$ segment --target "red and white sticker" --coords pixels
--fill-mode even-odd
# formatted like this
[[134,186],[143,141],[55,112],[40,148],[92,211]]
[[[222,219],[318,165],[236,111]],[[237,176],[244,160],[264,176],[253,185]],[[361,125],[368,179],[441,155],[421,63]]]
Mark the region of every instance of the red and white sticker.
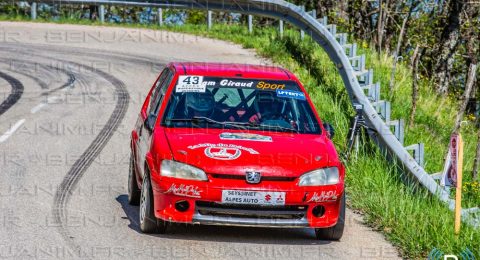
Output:
[[238,158],[241,154],[241,150],[240,150],[236,148],[214,147],[207,147],[204,152],[206,156],[207,156],[213,159],[222,160],[233,160]]
[[315,202],[313,203],[325,202],[336,201],[338,197],[337,192],[334,190],[329,190],[331,191],[314,192],[312,196],[306,201],[309,202]]
[[188,146],[189,149],[205,148],[204,152],[206,156],[210,158],[220,160],[232,160],[237,159],[241,155],[243,151],[247,152],[251,154],[259,154],[257,151],[251,148],[245,147],[239,145],[229,144],[224,144],[220,143],[216,144],[206,143],[201,144],[193,145]]
[[179,196],[189,197],[196,198],[200,198],[202,190],[200,190],[198,186],[181,184],[177,186],[176,184],[172,184],[169,189],[164,193],[167,194],[173,194]]

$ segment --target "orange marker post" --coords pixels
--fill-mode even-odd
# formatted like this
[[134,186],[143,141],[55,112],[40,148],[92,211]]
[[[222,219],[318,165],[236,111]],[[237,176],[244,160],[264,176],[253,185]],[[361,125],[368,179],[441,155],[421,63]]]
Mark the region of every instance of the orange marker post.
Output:
[[462,206],[461,208],[462,188],[462,180],[463,158],[463,141],[461,136],[459,133],[457,142],[458,148],[458,158],[457,165],[452,167],[457,167],[457,183],[456,188],[455,209],[455,225],[454,227],[455,233],[457,236],[460,232],[461,220],[461,212]]

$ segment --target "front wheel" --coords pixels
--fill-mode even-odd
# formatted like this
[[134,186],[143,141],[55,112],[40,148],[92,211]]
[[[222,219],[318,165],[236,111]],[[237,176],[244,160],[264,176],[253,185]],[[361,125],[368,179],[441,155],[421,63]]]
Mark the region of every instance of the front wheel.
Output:
[[153,199],[153,193],[151,187],[150,179],[148,175],[145,175],[143,180],[140,199],[139,215],[140,221],[140,230],[144,233],[166,233],[166,223],[162,220],[156,218],[154,214]]
[[332,227],[326,228],[315,228],[315,230],[316,238],[320,240],[340,240],[343,234],[345,223],[346,199],[345,192],[344,194],[341,201],[339,217],[336,225]]

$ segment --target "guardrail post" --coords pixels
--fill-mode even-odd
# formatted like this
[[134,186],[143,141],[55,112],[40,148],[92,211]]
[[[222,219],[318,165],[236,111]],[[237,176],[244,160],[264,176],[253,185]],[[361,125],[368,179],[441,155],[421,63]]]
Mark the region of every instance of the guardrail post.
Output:
[[393,132],[395,136],[402,145],[404,144],[404,120],[402,119],[398,119],[400,120],[395,120],[387,122],[384,122],[390,127],[394,127]]
[[323,16],[322,18],[317,18],[317,22],[318,20],[322,25],[326,26],[328,24],[328,20],[327,16]]
[[163,10],[162,8],[158,8],[157,12],[158,16],[158,25],[161,26],[163,25]]
[[360,87],[364,90],[367,90],[367,98],[371,101],[369,102],[374,103],[380,100],[380,83],[378,82],[374,84],[365,85]]
[[347,44],[348,35],[345,33],[339,33],[341,34],[336,34],[335,36],[340,45],[344,45]]
[[408,151],[412,151],[413,153],[412,157],[413,157],[418,164],[422,167],[424,166],[424,144],[422,143],[417,143],[419,144],[415,144],[408,146],[407,146],[404,148]]
[[[300,31],[300,36],[303,41],[305,34],[303,30]],[[305,11],[305,7],[303,4],[301,7],[302,12],[303,11]]]
[[284,29],[284,27],[283,20],[279,20],[279,31],[280,37],[283,37]]
[[31,5],[31,19],[34,20],[37,18],[37,4],[36,2],[32,2]]
[[336,35],[336,25],[334,24],[329,24],[331,25],[326,25],[327,30],[335,37]]
[[100,5],[99,8],[99,14],[100,22],[103,23],[104,23],[105,17],[105,10],[104,5]]
[[248,29],[249,33],[252,33],[253,31],[253,17],[252,15],[248,15]]
[[352,58],[356,56],[357,50],[357,44],[355,43],[351,43],[353,44],[346,44],[342,46],[344,49],[344,50],[348,57]]
[[208,29],[211,29],[212,25],[212,11],[209,10],[207,13],[207,23]]

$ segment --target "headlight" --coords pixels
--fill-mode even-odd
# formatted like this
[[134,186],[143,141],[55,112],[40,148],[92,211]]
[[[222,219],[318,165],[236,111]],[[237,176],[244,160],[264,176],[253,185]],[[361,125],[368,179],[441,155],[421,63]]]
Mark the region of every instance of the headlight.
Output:
[[323,168],[312,171],[304,174],[300,177],[299,186],[318,186],[335,184],[339,183],[339,172],[337,167],[332,167],[330,168]]
[[170,177],[182,179],[197,180],[206,181],[208,179],[204,171],[195,167],[182,163],[170,160],[163,160],[161,166],[161,170],[160,175]]

